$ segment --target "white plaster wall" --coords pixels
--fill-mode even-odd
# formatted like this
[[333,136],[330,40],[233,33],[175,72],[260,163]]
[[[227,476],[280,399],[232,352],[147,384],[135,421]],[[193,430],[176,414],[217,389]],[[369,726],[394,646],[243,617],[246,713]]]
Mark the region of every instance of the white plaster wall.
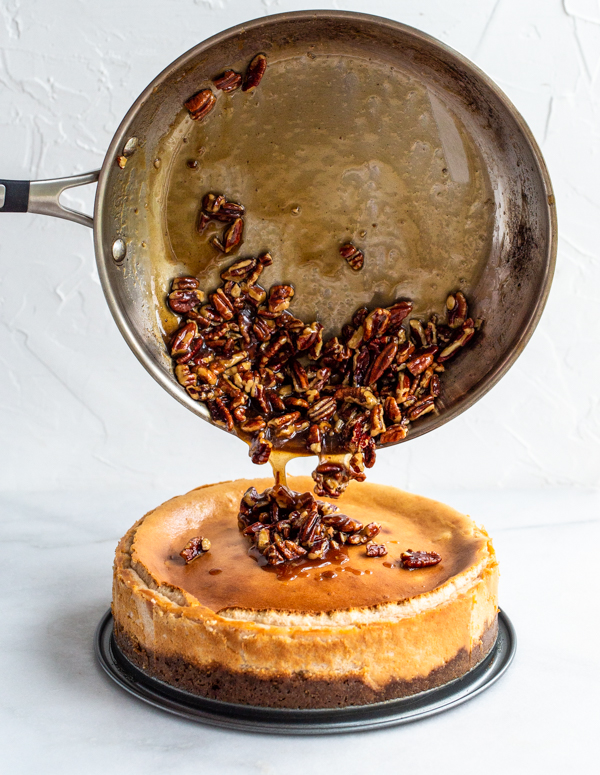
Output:
[[[1,0],[0,13],[0,177],[30,179],[62,176],[99,167],[112,134],[132,101],[162,68],[201,39],[234,24],[266,14],[316,7],[366,11],[414,25],[452,45],[489,73],[507,93],[527,119],[545,155],[555,187],[560,228],[559,257],[554,285],[542,322],[518,363],[491,393],[458,419],[434,433],[380,454],[371,478],[424,492],[437,488],[479,488],[598,487],[600,462],[599,356],[600,232],[600,3],[594,0],[359,0],[355,2],[261,0]],[[130,353],[110,317],[95,271],[91,232],[74,224],[40,216],[7,214],[0,217],[0,490],[155,489],[173,493],[212,480],[266,472],[251,465],[242,444],[191,415],[158,387]],[[70,199],[79,206],[91,207],[91,192]]]

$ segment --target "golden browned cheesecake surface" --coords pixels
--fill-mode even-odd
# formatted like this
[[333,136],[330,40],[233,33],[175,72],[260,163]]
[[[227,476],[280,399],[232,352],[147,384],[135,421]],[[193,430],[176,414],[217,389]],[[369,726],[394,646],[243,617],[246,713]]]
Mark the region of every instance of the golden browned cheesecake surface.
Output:
[[[397,489],[366,483],[352,483],[339,505],[342,512],[364,523],[375,521],[382,525],[377,541],[386,545],[389,554],[381,558],[369,558],[362,546],[349,547],[332,560],[308,562],[302,568],[276,568],[269,573],[248,555],[249,542],[238,529],[237,520],[240,500],[247,487],[254,486],[260,491],[273,484],[266,480],[241,480],[210,485],[167,502],[148,515],[136,532],[132,547],[132,558],[141,562],[158,584],[168,584],[186,591],[215,612],[232,608],[302,612],[325,612],[337,609],[377,606],[383,603],[401,602],[433,590],[477,563],[487,551],[488,536],[476,529],[470,520],[449,507],[421,497],[403,493],[401,501]],[[443,557],[437,566],[409,571],[400,567],[400,554],[408,549],[434,551]],[[189,539],[200,534],[211,541],[211,550],[187,565],[179,554]],[[290,487],[301,492],[312,489],[309,478],[290,479]]]

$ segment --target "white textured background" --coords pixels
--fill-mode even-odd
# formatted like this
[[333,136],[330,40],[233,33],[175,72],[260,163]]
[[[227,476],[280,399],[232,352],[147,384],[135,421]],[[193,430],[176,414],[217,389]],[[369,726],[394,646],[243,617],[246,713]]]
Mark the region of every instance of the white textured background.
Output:
[[[381,454],[372,478],[426,493],[434,488],[479,488],[598,487],[600,460],[600,360],[597,352],[600,287],[600,2],[587,0],[364,0],[355,2],[320,2],[321,7],[367,11],[417,26],[464,53],[499,83],[527,119],[544,153],[555,186],[560,233],[557,273],[544,317],[525,353],[502,382],[470,411],[437,432]],[[0,491],[27,489],[158,489],[172,493],[235,473],[252,475],[253,468],[241,443],[192,416],[157,386],[132,356],[111,320],[96,276],[91,233],[83,227],[42,216],[4,214],[0,223],[0,422],[2,436]],[[20,179],[62,176],[99,167],[114,130],[135,97],[162,68],[198,41],[228,26],[265,14],[315,6],[302,0],[105,0],[96,4],[82,0],[3,0],[0,6],[0,176]]]
[[[598,300],[600,296],[600,3],[594,0],[380,0],[339,3],[316,0],[321,6],[366,11],[413,24],[450,44],[486,70],[510,96],[532,127],[545,155],[555,187],[561,235],[556,278],[545,315],[525,353],[498,386],[471,410],[439,431],[381,454],[370,478],[440,496],[484,522],[494,537],[502,569],[501,600],[519,632],[517,660],[499,684],[468,704],[428,721],[367,735],[314,739],[243,735],[182,721],[127,697],[100,674],[91,652],[95,626],[110,601],[110,567],[116,542],[134,520],[162,498],[212,480],[256,472],[240,443],[191,415],[154,383],[130,353],[110,317],[96,276],[90,231],[74,224],[33,215],[0,215],[0,584],[0,682],[0,760],[10,774],[210,773],[214,775],[403,772],[457,775],[549,775],[593,771],[599,761],[597,722],[599,621],[592,614],[600,594],[594,549],[600,541]],[[0,177],[42,179],[98,168],[115,129],[134,98],[163,67],[203,38],[238,22],[265,14],[310,7],[312,3],[262,0],[0,0]]]

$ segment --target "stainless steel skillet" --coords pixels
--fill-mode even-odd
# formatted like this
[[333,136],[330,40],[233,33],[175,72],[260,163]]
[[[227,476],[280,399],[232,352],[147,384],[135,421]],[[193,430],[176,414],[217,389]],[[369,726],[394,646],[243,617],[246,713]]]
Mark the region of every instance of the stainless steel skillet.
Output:
[[[167,289],[157,286],[156,255],[165,273],[177,267],[166,213],[171,171],[185,132],[184,100],[228,67],[251,59],[258,51],[266,52],[271,68],[302,58],[344,57],[396,69],[445,104],[481,160],[489,181],[492,225],[485,260],[466,289],[474,304],[474,315],[486,319],[484,328],[471,347],[454,362],[440,402],[440,412],[416,422],[407,438],[414,438],[454,418],[482,397],[507,371],[524,348],[539,320],[549,291],[556,255],[556,217],[550,180],[540,152],[525,122],[499,88],[469,61],[424,33],[387,19],[339,11],[312,11],[282,14],[249,22],[221,33],[196,46],[164,70],[135,101],[114,136],[100,171],[54,181],[0,181],[0,212],[29,211],[68,219],[93,227],[98,271],[109,306],[122,335],[144,367],[175,398],[205,420],[211,421],[205,406],[192,400],[174,378],[155,308]],[[58,200],[63,189],[98,181],[93,219],[63,207]],[[399,259],[391,271],[401,278],[410,269]],[[340,292],[339,277],[331,279],[334,294]],[[381,292],[373,290],[373,303],[382,304]],[[128,158],[124,169],[116,163],[119,156]],[[430,260],[442,262],[447,258],[442,254]],[[370,289],[368,275],[364,276],[365,289]],[[439,288],[441,301],[448,289]]]

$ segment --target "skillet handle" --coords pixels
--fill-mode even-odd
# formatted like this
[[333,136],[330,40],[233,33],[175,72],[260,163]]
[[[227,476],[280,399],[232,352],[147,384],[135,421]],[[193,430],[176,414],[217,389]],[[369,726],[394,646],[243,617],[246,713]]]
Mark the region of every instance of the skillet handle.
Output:
[[93,228],[93,217],[61,205],[59,200],[62,192],[70,188],[97,182],[101,170],[91,172],[64,178],[39,181],[31,181],[0,180],[0,212],[26,212],[37,213],[61,218],[74,221],[83,225]]

